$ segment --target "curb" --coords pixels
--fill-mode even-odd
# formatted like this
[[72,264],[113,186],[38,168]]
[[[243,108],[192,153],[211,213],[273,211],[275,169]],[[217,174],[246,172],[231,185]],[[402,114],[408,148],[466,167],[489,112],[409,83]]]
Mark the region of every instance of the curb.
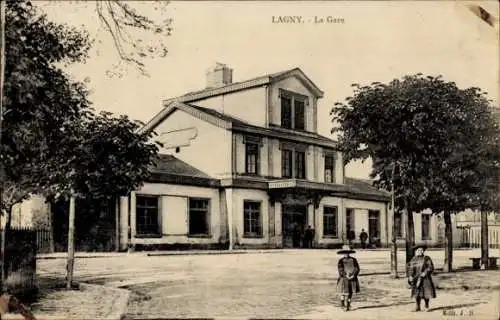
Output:
[[291,249],[290,251],[277,249],[275,250],[251,250],[239,251],[235,250],[229,251],[230,250],[218,251],[183,251],[161,252],[151,252],[145,254],[148,256],[173,256],[196,255],[219,255],[242,254],[267,254],[276,253],[293,252]]

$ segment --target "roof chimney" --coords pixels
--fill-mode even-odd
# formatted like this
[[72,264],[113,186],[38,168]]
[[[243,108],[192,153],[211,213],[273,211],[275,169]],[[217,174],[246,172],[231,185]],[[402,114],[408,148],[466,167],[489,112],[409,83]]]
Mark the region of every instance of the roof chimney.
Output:
[[232,76],[233,70],[226,65],[221,63],[217,62],[215,67],[207,71],[206,76],[207,84],[206,82],[207,88],[212,88],[224,86],[232,83]]

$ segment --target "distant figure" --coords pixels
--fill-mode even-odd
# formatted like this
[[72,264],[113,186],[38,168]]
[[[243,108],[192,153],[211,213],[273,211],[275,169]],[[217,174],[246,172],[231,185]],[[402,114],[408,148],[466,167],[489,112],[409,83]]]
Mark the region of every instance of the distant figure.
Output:
[[434,270],[432,259],[428,256],[423,254],[427,247],[424,245],[417,245],[413,247],[414,252],[414,256],[408,264],[408,282],[411,287],[411,297],[416,299],[416,306],[414,310],[415,312],[421,311],[421,300],[424,299],[425,305],[424,311],[429,311],[429,300],[432,298],[436,298],[436,291],[432,279],[432,274]]
[[314,229],[312,229],[310,225],[309,225],[305,231],[304,240],[304,248],[312,248],[312,244],[314,236]]
[[365,249],[366,247],[366,243],[368,238],[368,234],[366,233],[364,229],[362,229],[359,238],[360,236],[360,240],[362,248]]
[[351,245],[352,241],[355,240],[355,234],[354,230],[350,230],[347,232],[347,236],[348,244]]
[[338,262],[338,271],[339,277],[337,281],[337,293],[339,294],[342,308],[346,311],[350,310],[352,295],[360,292],[358,277],[360,270],[358,262],[356,258],[350,256],[350,254],[356,252],[348,245],[344,245],[341,250],[336,253],[345,255]]

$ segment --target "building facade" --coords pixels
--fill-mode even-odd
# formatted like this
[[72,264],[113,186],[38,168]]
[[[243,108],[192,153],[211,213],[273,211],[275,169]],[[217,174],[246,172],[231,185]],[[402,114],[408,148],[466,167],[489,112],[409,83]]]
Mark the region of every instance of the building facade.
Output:
[[377,246],[387,245],[389,238],[388,194],[378,190],[365,181],[345,177],[342,154],[338,151],[336,142],[317,133],[317,103],[324,93],[298,68],[241,82],[232,83],[232,70],[224,65],[218,65],[207,73],[207,88],[165,101],[163,110],[149,121],[142,130],[153,130],[158,134],[157,139],[163,145],[160,161],[143,187],[120,199],[120,242],[123,250],[129,244],[137,248],[156,247],[226,247],[285,248],[297,246],[293,240],[310,226],[314,230],[313,241],[315,247],[339,247],[345,242],[350,230],[354,231],[355,241],[359,243],[359,234],[363,229]]

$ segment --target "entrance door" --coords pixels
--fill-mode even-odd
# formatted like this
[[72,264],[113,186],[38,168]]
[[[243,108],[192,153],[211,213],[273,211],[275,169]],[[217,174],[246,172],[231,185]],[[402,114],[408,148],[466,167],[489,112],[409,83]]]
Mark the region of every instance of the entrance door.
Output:
[[380,244],[380,212],[377,210],[369,210],[369,218],[368,233],[369,239],[368,237],[369,243],[378,247]]
[[283,246],[285,248],[296,248],[301,247],[303,235],[307,222],[307,206],[303,205],[282,205],[282,224]]

